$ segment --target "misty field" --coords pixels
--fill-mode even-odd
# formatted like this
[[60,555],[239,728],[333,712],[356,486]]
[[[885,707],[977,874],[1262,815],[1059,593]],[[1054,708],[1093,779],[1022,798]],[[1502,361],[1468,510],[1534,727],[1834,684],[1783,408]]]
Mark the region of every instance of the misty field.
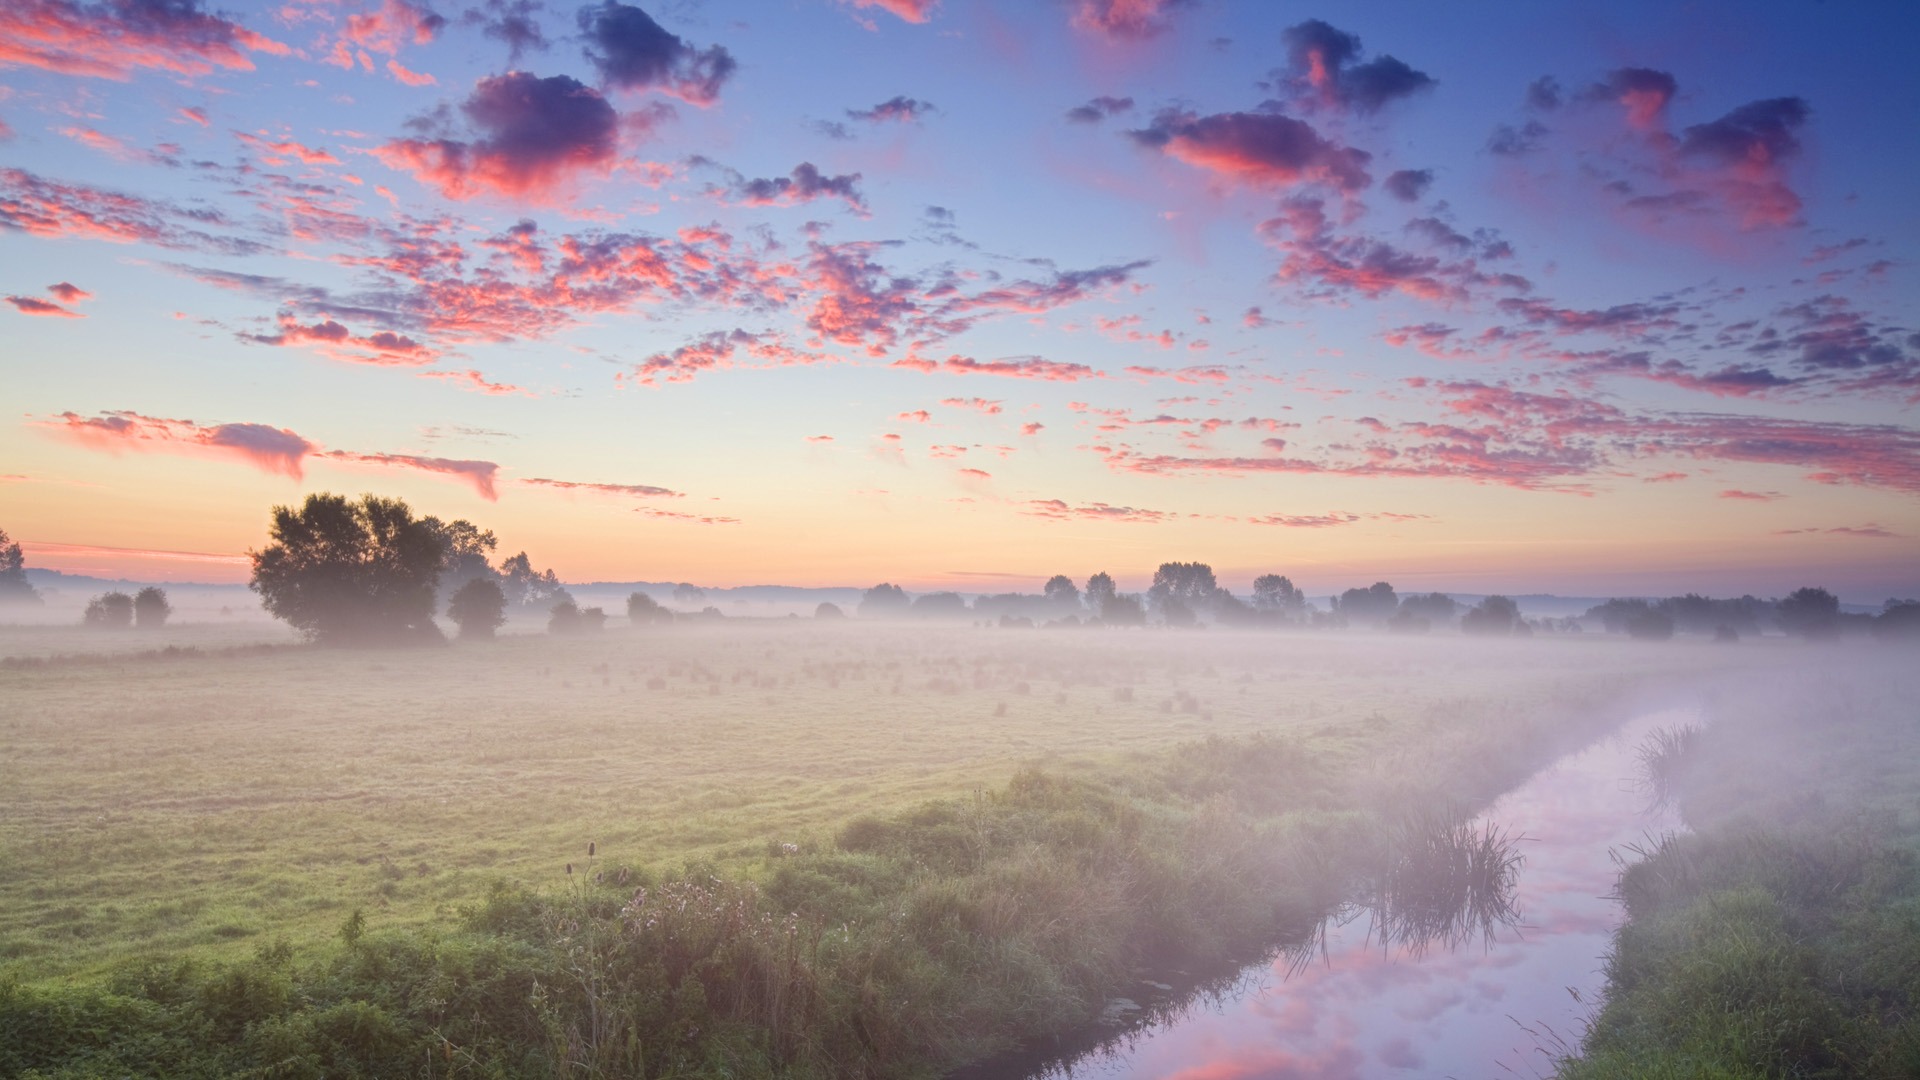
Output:
[[[480,895],[496,877],[550,883],[589,841],[618,861],[672,870],[689,861],[750,865],[774,845],[826,838],[849,818],[1000,784],[1025,763],[1074,768],[1209,735],[1292,734],[1369,755],[1389,775],[1395,728],[1437,716],[1470,726],[1481,713],[1596,706],[1649,677],[1753,663],[1764,649],[1646,648],[1604,639],[1502,643],[1292,635],[1068,633],[770,623],[611,632],[584,640],[528,635],[438,649],[379,652],[263,646],[250,653],[65,659],[0,669],[0,734],[0,972],[33,977],[84,971],[116,958],[202,949],[241,951],[261,935],[324,938],[357,906],[377,922],[413,922]],[[84,647],[102,635],[14,629],[4,644],[17,655],[23,638]],[[175,629],[157,635],[107,635],[113,644],[165,648]]]
[[[1644,643],[1590,634],[1498,640],[1349,633],[1056,631],[730,619],[565,638],[531,632],[437,648],[358,650],[294,646],[257,625],[101,635],[60,628],[0,629],[0,1027],[56,1039],[23,1059],[217,1074],[282,1053],[307,1064],[286,1075],[380,1075],[430,1049],[469,1062],[471,1075],[679,1075],[923,1075],[1089,1019],[1112,987],[1154,956],[1240,957],[1333,902],[1397,813],[1484,802],[1623,718],[1661,706],[1747,700],[1766,680],[1888,686],[1898,654],[1782,641]],[[649,890],[736,914],[657,943],[635,915]],[[234,1057],[193,1057],[215,1028]],[[672,960],[695,937],[720,952]]]

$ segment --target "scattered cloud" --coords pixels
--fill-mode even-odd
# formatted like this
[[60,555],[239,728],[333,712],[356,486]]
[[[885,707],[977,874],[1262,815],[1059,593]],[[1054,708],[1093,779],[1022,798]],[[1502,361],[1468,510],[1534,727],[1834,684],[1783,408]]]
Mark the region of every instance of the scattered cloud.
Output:
[[691,104],[705,106],[716,101],[723,86],[738,66],[725,47],[716,45],[700,50],[663,28],[641,8],[608,0],[600,5],[583,8],[579,14],[579,28],[588,45],[584,55],[594,65],[605,85],[624,90],[651,90],[671,95]]
[[141,70],[156,70],[189,77],[208,75],[217,69],[254,70],[248,52],[287,57],[292,50],[227,18],[203,9],[199,0],[110,0],[104,3],[82,3],[77,0],[10,0],[0,6],[0,67],[35,67],[64,74],[126,81]]
[[[619,125],[614,109],[600,94],[566,75],[542,78],[523,71],[481,79],[461,109],[476,137],[462,140],[443,132],[439,137],[392,139],[373,152],[377,159],[456,200],[488,195],[536,203],[553,203],[572,191],[581,178],[608,175],[617,160]],[[421,126],[446,128],[444,121],[429,121]]]

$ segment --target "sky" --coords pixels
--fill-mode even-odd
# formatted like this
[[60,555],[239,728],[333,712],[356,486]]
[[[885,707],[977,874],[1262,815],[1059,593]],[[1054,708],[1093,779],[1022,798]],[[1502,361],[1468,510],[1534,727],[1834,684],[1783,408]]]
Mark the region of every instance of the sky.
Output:
[[474,521],[563,578],[1035,591],[1049,575],[1106,572],[1137,589],[1163,560],[1208,561],[1230,589],[1274,571],[1318,595],[1387,579],[1402,591],[1778,595],[1811,583],[1859,603],[1920,594],[1920,252],[1919,5],[1900,3],[1230,3],[1223,0],[785,0],[769,3],[330,0],[212,6],[198,0],[9,0],[0,10],[0,518],[34,566],[146,580],[242,581],[274,507],[318,490],[400,496],[419,512]]

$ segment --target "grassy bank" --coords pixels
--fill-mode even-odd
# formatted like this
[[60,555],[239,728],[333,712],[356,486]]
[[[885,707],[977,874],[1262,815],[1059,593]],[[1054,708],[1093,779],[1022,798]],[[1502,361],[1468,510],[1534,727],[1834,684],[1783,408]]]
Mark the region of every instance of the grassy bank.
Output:
[[[1380,861],[1384,817],[1356,803],[1358,765],[1381,747],[1313,750],[1294,738],[1209,739],[1068,774],[1023,769],[1000,789],[850,820],[828,840],[767,846],[750,872],[724,876],[707,866],[662,878],[588,848],[544,891],[502,885],[452,918],[424,927],[384,928],[356,910],[340,924],[337,943],[297,961],[290,947],[268,943],[243,963],[178,961],[121,966],[102,983],[0,989],[0,1075],[337,1076],[922,1076],[1094,1020],[1106,998],[1157,964],[1207,964],[1256,953],[1289,928],[1306,928],[1345,896],[1349,881]],[[1469,740],[1453,725],[1434,723],[1414,750],[1429,763],[1428,782],[1394,789],[1406,805],[1477,799],[1605,723],[1603,711],[1546,721],[1525,713],[1478,720]]]
[[[1402,731],[1433,723],[1464,732],[1487,714],[1550,714],[1700,663],[1738,664],[1741,652],[1639,648],[1623,641],[1415,641],[1274,634],[1051,634],[932,628],[816,627],[781,622],[609,633],[584,641],[535,636],[401,653],[310,650],[193,654],[0,668],[0,974],[25,981],[101,974],[122,962],[188,955],[245,958],[262,940],[324,941],[354,907],[387,924],[429,926],[500,879],[546,882],[586,839],[656,874],[672,873],[692,861],[729,869],[754,864],[768,845],[829,835],[848,819],[1000,786],[1029,764],[1071,773],[1123,755],[1160,752],[1187,740],[1264,734],[1298,739],[1320,754],[1356,754],[1347,775],[1385,792],[1423,764],[1407,757]],[[173,626],[145,641],[164,648]]]
[[1608,963],[1607,1003],[1586,1037],[1582,1059],[1564,1063],[1561,1077],[1920,1077],[1920,713],[1920,683],[1909,669],[1863,679],[1843,667],[1815,679],[1776,674],[1715,704],[1706,729],[1655,748],[1654,763],[1693,832],[1649,841],[1622,873],[1619,886],[1629,914]]
[[0,673],[23,702],[4,761],[6,879],[9,980],[0,991],[0,1075],[396,1076],[924,1075],[1096,1017],[1105,999],[1156,963],[1243,957],[1338,901],[1356,867],[1375,861],[1386,823],[1417,807],[1484,801],[1614,718],[1659,683],[1780,663],[1756,651],[1644,649],[1611,642],[1390,642],[1267,635],[1050,635],[950,630],[830,632],[751,625],[702,635],[611,634],[583,645],[535,638],[401,656],[298,651],[19,666]]

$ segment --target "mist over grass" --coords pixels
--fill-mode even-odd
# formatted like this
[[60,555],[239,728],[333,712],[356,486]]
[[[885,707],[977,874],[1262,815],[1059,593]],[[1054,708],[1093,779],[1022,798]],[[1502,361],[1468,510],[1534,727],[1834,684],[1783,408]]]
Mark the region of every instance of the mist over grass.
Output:
[[[591,634],[528,633],[524,620],[499,638],[404,650],[308,648],[250,627],[219,639],[186,620],[140,638],[137,653],[73,627],[8,629],[0,692],[14,707],[0,723],[0,979],[5,1022],[61,1034],[28,1061],[139,1071],[144,1060],[221,1076],[283,1051],[328,1075],[391,1075],[341,1066],[361,1050],[403,1072],[428,1051],[471,1055],[472,1075],[660,1075],[724,1067],[739,1074],[920,1075],[1094,1019],[1111,989],[1145,964],[1251,957],[1340,905],[1379,868],[1399,822],[1484,802],[1627,715],[1677,701],[1701,703],[1779,679],[1890,686],[1905,653],[1774,639],[1726,646],[1559,634],[1520,639],[1241,631],[1060,633],[962,625],[734,619],[619,625]],[[731,913],[664,940],[645,927],[665,896]],[[112,1030],[192,1043],[206,1030],[224,1031],[228,1057],[150,1056]],[[95,1017],[76,1030],[50,1017]]]

